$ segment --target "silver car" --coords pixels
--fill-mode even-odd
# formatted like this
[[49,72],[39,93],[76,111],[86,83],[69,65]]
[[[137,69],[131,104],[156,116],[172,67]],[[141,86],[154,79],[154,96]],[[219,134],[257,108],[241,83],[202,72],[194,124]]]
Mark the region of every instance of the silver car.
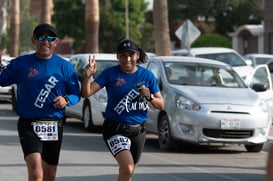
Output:
[[[214,143],[219,144],[244,144],[247,151],[252,152],[260,152],[267,139],[272,121],[272,106],[273,100],[272,85],[267,66],[262,66],[258,67],[249,75],[245,81],[238,75],[230,65],[217,61],[193,57],[184,57],[175,56],[171,57],[154,57],[149,59],[147,66],[148,69],[153,72],[158,81],[165,104],[165,110],[158,110],[150,106],[149,117],[146,123],[147,131],[158,134],[159,147],[164,150],[168,150],[174,147],[180,141],[189,142],[197,144],[210,144]],[[247,87],[246,81],[250,85]]]
[[[107,97],[105,88],[104,88],[88,98],[82,98],[78,104],[74,105],[66,108],[66,112],[65,113],[67,117],[72,117],[77,118],[83,121],[84,126],[87,130],[92,131],[97,126],[101,126],[104,120],[104,114],[107,101]],[[82,81],[85,72],[85,68],[88,63],[89,57],[90,55],[94,55],[96,60],[97,66],[97,71],[94,78],[101,73],[104,69],[118,64],[118,62],[115,54],[79,54],[72,56],[69,60],[75,68],[80,81]]]
[[273,60],[273,55],[271,54],[250,53],[251,54],[245,54],[244,57],[245,58],[247,63],[252,66],[254,67],[261,64],[266,64],[271,61]]

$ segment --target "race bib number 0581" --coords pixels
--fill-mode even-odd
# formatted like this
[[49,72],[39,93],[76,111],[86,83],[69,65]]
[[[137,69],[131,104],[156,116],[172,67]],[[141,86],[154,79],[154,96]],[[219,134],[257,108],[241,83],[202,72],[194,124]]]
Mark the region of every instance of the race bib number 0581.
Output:
[[131,140],[128,138],[124,136],[120,135],[115,135],[113,136],[107,140],[109,146],[111,151],[114,156],[118,153],[123,150],[130,150],[131,144]]
[[57,141],[58,139],[58,122],[56,121],[43,121],[39,122],[33,122],[33,129],[36,134],[40,139],[42,141]]

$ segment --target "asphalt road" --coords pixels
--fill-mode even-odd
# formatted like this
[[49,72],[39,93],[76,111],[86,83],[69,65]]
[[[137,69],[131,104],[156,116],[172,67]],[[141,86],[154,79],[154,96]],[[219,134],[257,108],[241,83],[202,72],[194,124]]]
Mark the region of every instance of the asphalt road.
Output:
[[[167,153],[159,150],[157,143],[156,136],[152,135],[148,135],[144,151],[139,165],[132,180],[137,181],[205,181],[261,181],[265,180],[265,167],[267,155],[268,144],[266,144],[263,151],[259,153],[247,153],[243,146],[233,145],[221,148],[215,147],[188,147],[188,145],[183,145],[178,149]],[[117,164],[106,148],[101,136],[100,131],[96,133],[89,133],[84,130],[82,125],[78,120],[72,119],[68,119],[67,124],[64,129],[64,137],[59,166],[57,174],[57,181],[88,181],[92,180],[97,181],[116,180],[118,169]],[[0,180],[7,181],[27,181],[27,172],[21,149],[18,140],[16,128],[17,117],[11,109],[10,104],[0,104]]]

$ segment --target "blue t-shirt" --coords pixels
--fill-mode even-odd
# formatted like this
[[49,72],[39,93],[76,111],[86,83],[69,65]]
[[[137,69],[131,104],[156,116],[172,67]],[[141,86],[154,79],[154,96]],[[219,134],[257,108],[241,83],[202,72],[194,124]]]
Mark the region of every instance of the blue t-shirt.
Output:
[[69,100],[69,105],[76,104],[80,99],[80,90],[78,78],[72,65],[67,61],[61,57],[55,54],[53,54],[51,58],[46,60],[37,58],[34,54],[20,56],[12,60],[5,70],[0,75],[0,85],[5,86],[13,84],[17,84],[17,92],[16,113],[20,116],[29,119],[52,118],[62,119],[64,117],[65,109],[56,109],[53,105],[53,100],[58,96],[63,96],[67,95]]
[[142,83],[148,88],[152,94],[159,92],[159,88],[156,80],[153,74],[148,70],[140,66],[137,66],[137,71],[133,73],[125,73],[121,71],[119,65],[118,65],[104,70],[94,81],[99,84],[101,88],[105,87],[107,92],[108,98],[106,109],[105,117],[106,119],[118,122],[125,124],[138,124],[142,123],[147,120],[147,116],[149,105],[147,101],[139,96],[139,92],[136,84]]

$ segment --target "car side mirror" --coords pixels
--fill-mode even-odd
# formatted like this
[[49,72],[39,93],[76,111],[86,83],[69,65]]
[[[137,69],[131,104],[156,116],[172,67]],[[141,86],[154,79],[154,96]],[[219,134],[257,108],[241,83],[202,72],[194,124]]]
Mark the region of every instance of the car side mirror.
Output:
[[251,88],[257,92],[263,92],[267,90],[267,85],[265,84],[260,84],[256,83],[252,85]]
[[248,66],[253,66],[252,63],[253,62],[249,59],[246,59],[245,61]]

